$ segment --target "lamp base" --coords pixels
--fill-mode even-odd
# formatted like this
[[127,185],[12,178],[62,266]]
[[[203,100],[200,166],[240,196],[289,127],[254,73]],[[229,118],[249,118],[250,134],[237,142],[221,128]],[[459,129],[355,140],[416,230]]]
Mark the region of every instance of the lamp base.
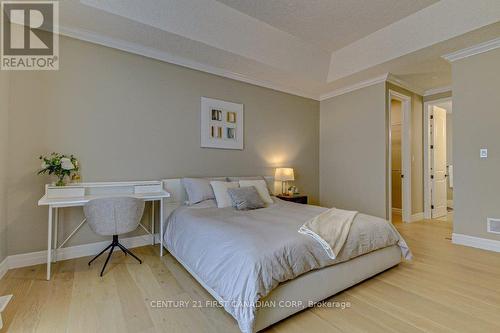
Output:
[[288,194],[287,193],[285,189],[287,184],[287,181],[282,181],[282,193],[280,194],[284,195]]

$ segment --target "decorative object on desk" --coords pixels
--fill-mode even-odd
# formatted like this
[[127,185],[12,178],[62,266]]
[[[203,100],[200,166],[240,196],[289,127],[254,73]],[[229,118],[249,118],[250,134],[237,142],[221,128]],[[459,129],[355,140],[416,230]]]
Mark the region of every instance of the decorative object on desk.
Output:
[[54,152],[49,155],[45,156],[40,156],[39,158],[42,162],[41,169],[37,174],[44,174],[55,175],[58,179],[55,185],[58,186],[65,186],[66,184],[64,180],[65,176],[71,177],[71,175],[79,171],[79,165],[77,159],[72,155],[66,155]]
[[285,187],[287,182],[289,181],[293,181],[295,180],[294,176],[294,172],[293,168],[276,168],[275,175],[275,180],[277,181],[281,181],[282,183],[282,194],[286,194]]
[[243,149],[244,128],[243,119],[243,104],[239,104],[210,98],[202,97],[201,100],[201,147],[211,148],[232,149]]
[[80,183],[81,181],[81,175],[80,164],[78,160],[76,158],[75,161],[73,163],[75,167],[74,172],[71,177],[71,183]]

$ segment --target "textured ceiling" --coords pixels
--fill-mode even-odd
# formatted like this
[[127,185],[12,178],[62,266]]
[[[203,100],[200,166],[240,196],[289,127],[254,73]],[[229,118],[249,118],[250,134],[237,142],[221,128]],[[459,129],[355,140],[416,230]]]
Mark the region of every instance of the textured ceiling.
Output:
[[[403,80],[417,92],[449,85],[451,81],[451,67],[441,56],[500,36],[500,0],[476,0],[472,2],[460,2],[453,0],[430,1],[404,0],[266,0],[146,0],[66,0],[60,2],[60,31],[64,35],[214,74],[306,97],[318,99],[340,89],[389,73]],[[269,8],[266,20],[274,20],[271,25],[263,21],[265,8]],[[332,52],[325,50],[334,44],[341,48]],[[422,10],[412,13],[425,6]]]
[[293,35],[313,43],[329,51],[336,50],[430,5],[439,0],[253,0],[216,0],[237,10]]

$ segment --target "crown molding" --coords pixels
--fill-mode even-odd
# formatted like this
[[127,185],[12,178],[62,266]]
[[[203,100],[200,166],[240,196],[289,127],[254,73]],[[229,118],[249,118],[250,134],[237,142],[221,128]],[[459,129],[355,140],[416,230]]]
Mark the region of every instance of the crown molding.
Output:
[[463,49],[447,54],[443,55],[442,58],[450,62],[451,62],[479,54],[498,48],[500,48],[500,37],[492,40],[482,43]]
[[108,37],[81,29],[70,28],[63,26],[59,26],[59,34],[76,39],[108,47],[154,59],[184,67],[239,81],[266,88],[310,99],[319,100],[318,95],[298,89],[283,86],[269,81],[252,78],[243,74],[230,71],[217,67],[204,64],[182,57],[177,56],[167,52],[157,50],[153,48],[145,47],[139,44],[115,38]]
[[387,82],[391,83],[405,89],[417,94],[423,96],[424,92],[423,89],[422,89],[407,82],[397,77],[390,73],[389,73],[387,78]]
[[319,99],[321,101],[344,94],[366,87],[382,82],[388,82],[410,91],[417,94],[421,95],[425,94],[423,90],[410,84],[403,80],[402,80],[390,73],[385,73],[385,74],[366,80],[347,86],[343,87],[321,95]]
[[167,52],[143,46],[137,43],[129,42],[121,39],[108,37],[82,29],[76,29],[63,26],[59,26],[59,34],[76,39],[120,50],[184,67],[231,79],[270,89],[298,96],[320,101],[324,100],[350,92],[382,82],[389,82],[411,91],[420,95],[424,95],[422,89],[414,86],[389,73],[378,76],[319,95],[299,89],[287,87],[273,82],[253,78],[243,74],[230,71],[221,68],[200,63],[184,57],[180,57]]
[[450,86],[443,86],[445,87],[433,88],[435,89],[426,90],[423,95],[424,96],[429,96],[433,95],[447,92],[451,92],[452,91],[452,87]]
[[340,88],[324,94],[320,95],[319,100],[322,101],[334,97],[348,93],[359,89],[373,85],[379,83],[387,81],[388,77],[389,77],[389,73],[385,73],[385,74],[366,80],[347,86]]

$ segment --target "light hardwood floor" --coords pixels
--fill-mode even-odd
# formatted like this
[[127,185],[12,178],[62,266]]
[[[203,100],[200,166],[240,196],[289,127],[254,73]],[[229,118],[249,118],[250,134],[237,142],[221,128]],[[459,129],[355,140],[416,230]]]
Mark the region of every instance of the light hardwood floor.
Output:
[[[87,265],[88,257],[60,262],[55,265],[53,279],[49,282],[45,281],[45,265],[40,265],[12,270],[0,281],[0,295],[11,293],[15,295],[4,314],[5,328],[0,332],[238,332],[236,323],[224,310],[215,308],[154,308],[149,305],[155,300],[188,301],[213,299],[169,254],[160,260],[157,247],[148,246],[133,250],[145,261],[141,265],[117,252],[103,279],[98,274],[104,259],[99,259],[90,269]],[[397,220],[395,223],[411,247],[415,258],[334,296],[331,300],[351,302],[348,309],[322,308],[308,309],[269,328],[267,332],[494,332],[500,332],[500,254],[451,244],[451,223],[447,221],[424,221],[401,225]]]

